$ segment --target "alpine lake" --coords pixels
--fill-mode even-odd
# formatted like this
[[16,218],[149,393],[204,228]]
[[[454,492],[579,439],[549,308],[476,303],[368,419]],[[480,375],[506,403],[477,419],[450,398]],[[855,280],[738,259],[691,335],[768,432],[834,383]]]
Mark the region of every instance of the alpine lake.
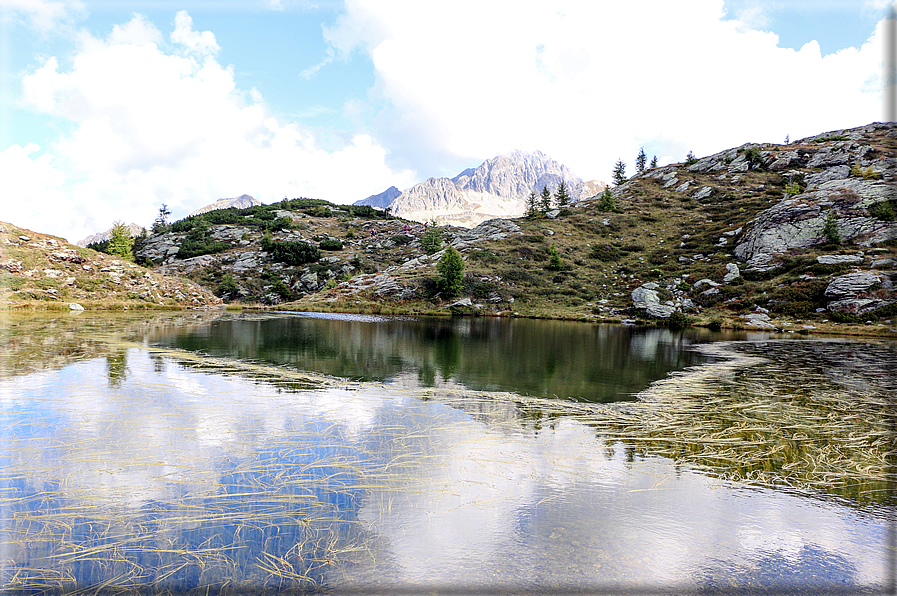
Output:
[[744,332],[734,333],[498,318],[417,318],[278,312],[195,312],[0,314],[0,594],[247,594],[292,593],[365,594],[878,594],[895,590],[895,567],[897,343],[884,341]]

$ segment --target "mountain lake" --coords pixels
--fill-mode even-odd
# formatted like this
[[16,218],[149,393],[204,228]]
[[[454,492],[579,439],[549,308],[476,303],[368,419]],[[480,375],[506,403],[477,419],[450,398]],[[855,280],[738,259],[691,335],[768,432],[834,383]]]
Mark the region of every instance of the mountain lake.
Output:
[[895,410],[897,347],[894,342],[748,332],[731,333],[522,319],[384,317],[372,315],[194,311],[156,313],[0,314],[0,591],[5,594],[245,594],[322,592],[332,594],[727,593],[752,594],[880,594],[895,587]]

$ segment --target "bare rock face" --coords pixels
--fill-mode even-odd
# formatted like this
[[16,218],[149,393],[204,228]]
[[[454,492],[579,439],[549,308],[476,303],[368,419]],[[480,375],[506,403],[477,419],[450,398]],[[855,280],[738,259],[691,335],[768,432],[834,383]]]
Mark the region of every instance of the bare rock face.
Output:
[[244,194],[239,197],[233,198],[223,198],[210,205],[205,206],[190,213],[190,217],[215,210],[229,208],[233,207],[241,209],[264,204],[250,195]]
[[891,198],[897,171],[892,160],[882,159],[871,162],[871,166],[881,179],[869,180],[859,177],[851,177],[850,168],[844,163],[846,154],[850,163],[861,162],[867,147],[854,143],[839,143],[843,147],[817,152],[810,162],[826,169],[805,179],[807,187],[801,194],[784,199],[769,209],[760,213],[733,252],[739,259],[748,261],[757,255],[783,253],[793,248],[805,248],[825,242],[824,226],[829,215],[834,216],[838,233],[842,240],[866,246],[897,238],[897,225],[892,221],[885,221],[871,217],[870,208]]
[[882,283],[883,278],[881,274],[873,271],[861,271],[837,277],[832,280],[825,289],[825,296],[829,298],[839,299],[850,298],[866,292],[871,288]]
[[540,152],[530,153],[516,151],[484,161],[479,167],[465,170],[453,178],[431,178],[404,191],[390,205],[394,214],[416,221],[436,220],[438,223],[472,227],[488,219],[519,217],[525,213],[527,199],[532,191],[538,194],[544,186],[554,193],[559,183],[564,182],[573,201],[592,197],[603,191],[606,185],[598,181],[584,182],[567,168]]

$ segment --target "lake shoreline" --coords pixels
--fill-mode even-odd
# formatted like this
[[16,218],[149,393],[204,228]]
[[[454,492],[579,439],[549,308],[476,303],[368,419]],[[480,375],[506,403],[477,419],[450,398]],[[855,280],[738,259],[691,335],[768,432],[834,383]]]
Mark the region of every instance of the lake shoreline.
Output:
[[[268,312],[322,312],[329,313],[448,317],[457,316],[554,320],[604,324],[630,324],[642,327],[668,327],[664,322],[636,318],[632,319],[581,315],[565,313],[530,313],[523,311],[477,312],[470,308],[468,312],[457,313],[447,308],[423,303],[396,304],[386,305],[381,302],[367,302],[354,306],[343,302],[336,307],[327,303],[313,302],[284,303],[276,306],[255,304],[232,304],[209,306],[161,305],[135,300],[96,300],[80,302],[86,311],[144,311],[148,312],[210,310]],[[858,337],[897,340],[897,328],[884,326],[812,321],[795,321],[787,318],[769,319],[774,328],[750,325],[748,321],[712,310],[692,317],[691,327],[715,328],[710,321],[720,321],[720,329],[739,331],[753,331],[805,336],[812,335]],[[38,301],[8,303],[0,306],[0,312],[62,312],[70,310],[69,303]]]

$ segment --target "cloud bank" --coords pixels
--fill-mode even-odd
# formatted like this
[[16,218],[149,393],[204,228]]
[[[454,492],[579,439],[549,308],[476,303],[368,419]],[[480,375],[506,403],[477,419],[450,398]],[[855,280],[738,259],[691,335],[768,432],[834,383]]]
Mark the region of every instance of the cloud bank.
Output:
[[81,32],[70,68],[63,69],[53,56],[23,78],[23,105],[74,125],[48,147],[12,145],[0,154],[0,172],[8,192],[17,198],[13,223],[39,231],[60,234],[72,241],[107,228],[117,219],[149,226],[163,202],[179,217],[219,198],[249,193],[266,201],[304,196],[348,203],[396,184],[406,186],[416,182],[412,172],[392,170],[386,163],[387,150],[367,134],[358,134],[336,151],[321,150],[313,134],[296,123],[283,122],[271,115],[259,91],[237,89],[231,67],[222,66],[216,59],[219,48],[212,31],[195,32],[190,16],[182,10],[167,41],[153,24],[138,14],[125,24],[116,26],[105,40]]
[[513,149],[542,150],[586,178],[608,179],[615,159],[621,157],[631,165],[640,146],[666,160],[682,160],[689,149],[700,156],[750,141],[775,142],[882,119],[880,69],[882,53],[882,23],[863,46],[823,56],[816,41],[796,50],[778,47],[776,34],[755,29],[760,15],[752,13],[729,19],[720,0],[616,2],[481,2],[473,0],[441,4],[410,2],[384,4],[375,0],[347,0],[345,13],[324,36],[342,57],[357,51],[370,55],[377,73],[376,93],[394,108],[379,114],[375,136],[399,155],[407,154],[400,147],[413,147],[418,158],[408,162],[416,169],[440,156],[461,156],[471,162]]

